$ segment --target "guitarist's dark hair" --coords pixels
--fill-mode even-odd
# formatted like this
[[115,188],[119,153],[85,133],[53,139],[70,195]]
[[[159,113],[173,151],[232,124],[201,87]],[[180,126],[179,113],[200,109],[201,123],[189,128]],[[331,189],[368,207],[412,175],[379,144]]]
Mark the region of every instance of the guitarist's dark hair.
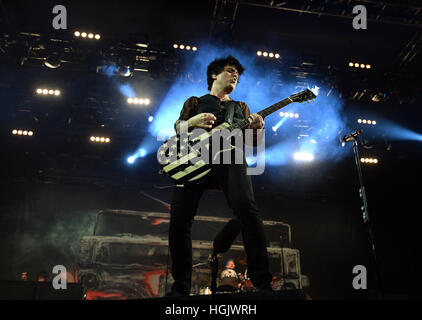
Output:
[[230,65],[234,66],[237,70],[239,74],[239,77],[245,70],[244,68],[236,58],[231,55],[228,56],[223,58],[218,58],[216,59],[208,65],[207,70],[207,76],[208,90],[211,90],[214,80],[212,77],[213,74],[217,75],[221,73],[224,69],[225,66]]

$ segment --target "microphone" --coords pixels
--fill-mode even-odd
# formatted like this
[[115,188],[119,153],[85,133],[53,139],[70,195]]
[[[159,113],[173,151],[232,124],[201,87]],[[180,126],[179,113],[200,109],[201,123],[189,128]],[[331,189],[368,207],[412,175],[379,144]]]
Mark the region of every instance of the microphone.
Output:
[[363,131],[359,129],[359,130],[356,131],[348,135],[345,135],[342,140],[344,142],[342,143],[347,143],[347,142],[355,140],[362,132]]

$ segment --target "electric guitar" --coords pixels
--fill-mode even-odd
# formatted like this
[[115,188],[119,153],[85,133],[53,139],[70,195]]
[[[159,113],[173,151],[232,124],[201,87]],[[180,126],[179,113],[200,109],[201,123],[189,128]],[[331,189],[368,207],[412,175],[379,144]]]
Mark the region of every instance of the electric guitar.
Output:
[[[229,144],[229,149],[222,149],[210,157],[211,143],[216,132],[220,132],[225,129],[231,132],[236,132],[235,128],[241,130],[248,127],[250,122],[246,119],[230,126],[226,121],[207,132],[203,129],[196,129],[191,132],[186,132],[172,136],[163,143],[159,149],[157,154],[157,158],[160,164],[160,169],[159,173],[167,175],[178,185],[196,184],[202,182],[210,171],[217,158],[221,156],[221,153],[232,150],[236,147]],[[264,118],[270,114],[294,102],[303,102],[315,99],[316,95],[310,90],[306,89],[262,110],[257,113]],[[232,136],[223,137],[231,140]]]

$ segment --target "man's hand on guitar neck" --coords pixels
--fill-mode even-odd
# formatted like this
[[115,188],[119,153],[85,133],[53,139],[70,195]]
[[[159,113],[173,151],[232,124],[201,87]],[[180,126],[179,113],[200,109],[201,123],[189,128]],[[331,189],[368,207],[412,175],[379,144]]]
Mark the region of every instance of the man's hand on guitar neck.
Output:
[[263,118],[259,114],[255,113],[251,114],[248,118],[249,123],[250,123],[247,129],[253,129],[253,141],[252,145],[251,145],[245,141],[245,144],[249,146],[255,146],[260,145],[263,141],[263,133],[262,131],[264,130],[265,122]]
[[263,118],[257,113],[253,113],[255,114],[251,114],[248,118],[248,120],[250,124],[248,127],[248,129],[260,129],[264,128],[265,123]]

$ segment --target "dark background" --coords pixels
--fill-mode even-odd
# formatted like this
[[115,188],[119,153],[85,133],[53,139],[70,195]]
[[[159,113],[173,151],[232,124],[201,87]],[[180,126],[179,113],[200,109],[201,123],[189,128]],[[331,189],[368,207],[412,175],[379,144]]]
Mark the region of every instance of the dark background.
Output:
[[[171,191],[168,180],[158,176],[154,153],[142,165],[129,168],[125,163],[125,155],[135,149],[146,130],[134,130],[146,123],[141,113],[119,112],[120,121],[114,129],[118,134],[119,147],[93,147],[82,141],[83,131],[91,122],[86,122],[84,126],[66,126],[67,116],[95,119],[99,108],[117,108],[122,102],[112,91],[91,115],[81,107],[89,96],[97,97],[111,87],[87,69],[64,69],[58,83],[75,94],[64,97],[65,111],[47,111],[50,105],[34,103],[32,79],[46,79],[56,71],[36,66],[21,66],[10,58],[15,55],[8,47],[0,65],[0,91],[2,147],[2,171],[0,213],[1,225],[1,254],[0,279],[17,280],[22,271],[28,271],[33,281],[38,270],[51,270],[55,264],[75,265],[79,238],[92,233],[96,213],[105,208],[168,212],[165,206],[138,194],[142,190],[166,202],[170,202]],[[154,1],[150,3],[130,1],[64,1],[68,15],[68,31],[55,31],[51,28],[53,1],[28,2],[20,1],[0,1],[2,35],[29,32],[68,37],[75,28],[92,30],[114,39],[126,37],[130,33],[141,33],[157,46],[169,46],[176,41],[215,39],[242,47],[250,45],[280,48],[280,54],[293,61],[305,61],[311,57],[327,70],[335,70],[336,87],[343,95],[346,111],[352,104],[367,108],[420,133],[421,100],[418,73],[421,69],[420,54],[404,65],[402,52],[412,38],[420,34],[420,26],[370,21],[367,30],[353,30],[351,18],[308,14],[244,5],[239,5],[232,29],[212,27],[215,1]],[[361,217],[358,178],[351,148],[350,155],[337,164],[317,163],[300,168],[294,166],[268,167],[264,175],[253,178],[257,199],[263,219],[283,221],[292,225],[293,246],[301,251],[302,273],[310,277],[310,295],[315,299],[363,299],[376,297],[376,284],[373,277],[366,231]],[[378,166],[363,168],[371,218],[374,228],[378,262],[384,290],[389,296],[412,297],[420,296],[419,217],[421,210],[419,198],[421,141],[390,141],[378,150],[383,160]],[[37,116],[40,120],[37,124],[44,133],[29,142],[12,140],[9,129],[25,119],[21,109],[31,110],[27,118]],[[198,214],[230,217],[231,213],[221,193],[213,191],[205,194]],[[370,79],[348,76],[346,62],[357,58],[377,66]],[[360,264],[369,268],[369,291],[356,291],[352,289],[353,267]],[[354,93],[366,89],[371,93],[379,89],[390,93],[390,100],[374,104],[367,95],[360,102],[353,98]],[[140,77],[139,82],[153,88],[157,102],[171,83],[164,77],[158,80]],[[402,10],[394,7],[382,12],[382,16],[401,15]],[[123,125],[129,119],[137,123],[126,130]],[[287,1],[292,8],[297,4]],[[417,4],[408,1],[410,7]],[[217,37],[220,31],[225,37]]]

